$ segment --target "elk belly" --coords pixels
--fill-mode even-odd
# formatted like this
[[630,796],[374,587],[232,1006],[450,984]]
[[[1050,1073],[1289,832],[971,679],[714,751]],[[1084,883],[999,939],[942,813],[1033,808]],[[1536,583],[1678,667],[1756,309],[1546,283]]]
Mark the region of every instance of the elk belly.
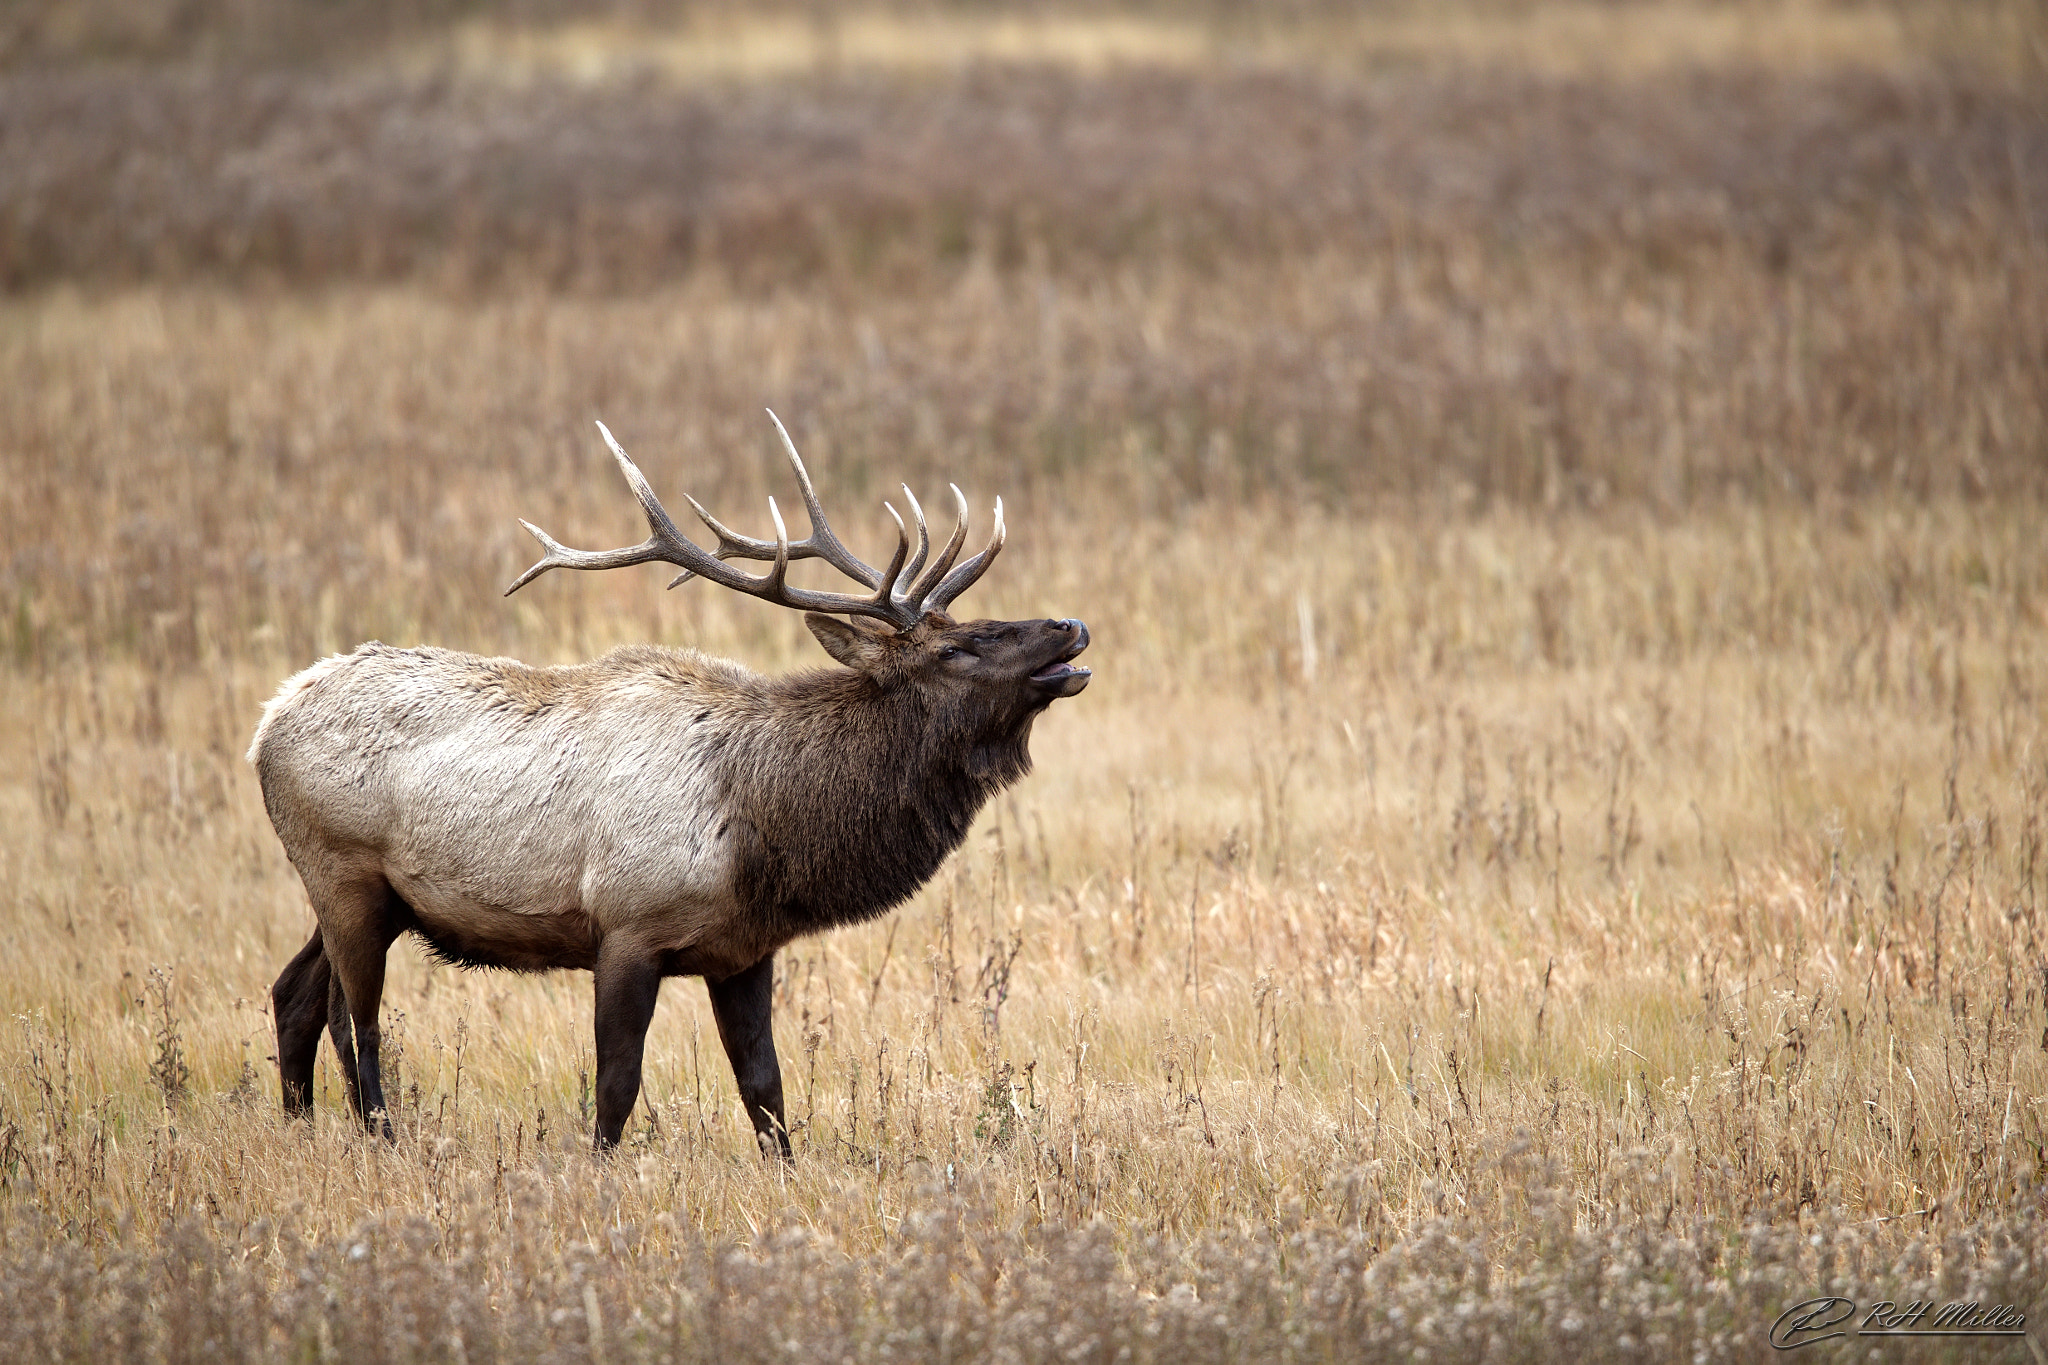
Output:
[[387,877],[411,914],[404,926],[423,940],[434,956],[451,965],[541,971],[568,968],[594,969],[601,936],[589,916],[576,907],[543,912],[518,912],[448,897],[429,885],[400,885],[400,879]]

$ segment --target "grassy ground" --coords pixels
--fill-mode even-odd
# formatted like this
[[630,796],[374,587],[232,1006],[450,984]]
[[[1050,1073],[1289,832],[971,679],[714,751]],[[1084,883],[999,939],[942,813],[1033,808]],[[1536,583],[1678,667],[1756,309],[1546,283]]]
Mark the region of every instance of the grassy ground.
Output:
[[[20,1358],[1261,1358],[1761,1356],[1778,1313],[1816,1295],[2046,1305],[2048,682],[2048,106],[2025,76],[2037,15],[1791,6],[1340,14],[1311,7],[1251,31],[1195,10],[1137,9],[1113,23],[1024,14],[614,15],[597,24],[394,26],[385,47],[287,71],[280,52],[203,70],[149,38],[147,7],[56,7],[0,84],[0,143],[20,189],[0,225],[0,523],[0,1255],[5,1353]],[[574,544],[624,543],[636,516],[589,424],[602,416],[670,500],[687,489],[745,528],[780,484],[763,404],[787,418],[843,534],[873,544],[895,480],[1006,498],[1011,548],[963,608],[1086,618],[1096,681],[1040,723],[1032,775],[908,908],[782,954],[776,1008],[798,1162],[758,1162],[697,983],[669,983],[625,1152],[588,1156],[589,983],[451,972],[397,947],[387,1001],[394,1145],[350,1132],[327,1063],[311,1128],[278,1114],[266,991],[312,921],[240,753],[279,677],[371,636],[565,661],[634,639],[693,645],[771,670],[818,662],[794,616],[638,571],[500,590],[530,559],[520,515]]]

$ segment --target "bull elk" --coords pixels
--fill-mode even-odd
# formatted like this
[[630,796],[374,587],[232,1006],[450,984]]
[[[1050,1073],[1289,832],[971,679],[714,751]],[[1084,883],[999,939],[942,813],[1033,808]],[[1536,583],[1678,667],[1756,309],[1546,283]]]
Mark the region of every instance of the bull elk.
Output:
[[[437,649],[367,644],[295,674],[266,706],[249,750],[271,821],[310,898],[318,927],[272,988],[284,1109],[308,1115],[319,1034],[326,1024],[356,1117],[389,1135],[379,1069],[379,1006],[389,945],[409,931],[444,963],[525,971],[580,967],[594,974],[597,1148],[614,1147],[639,1094],[645,1036],[665,977],[702,976],[741,1097],[763,1149],[791,1154],[770,1020],[773,955],[796,937],[878,916],[911,896],[963,840],[983,803],[1027,773],[1033,720],[1055,699],[1079,694],[1092,675],[1071,662],[1090,640],[1079,620],[955,621],[946,609],[986,571],[1006,542],[1001,500],[986,548],[956,565],[967,531],[967,503],[955,486],[956,529],[934,557],[923,513],[906,486],[917,544],[892,506],[899,539],[885,571],[856,558],[832,531],[793,442],[775,420],[812,529],[793,542],[771,497],[772,542],[737,534],[689,499],[718,544],[710,551],[682,535],[626,452],[598,425],[651,528],[641,545],[599,552],[568,549],[528,522],[545,555],[508,587],[508,595],[552,568],[599,570],[659,561],[741,593],[803,611],[806,625],[839,667],[771,678],[693,651],[629,645],[585,664],[547,668]],[[855,594],[804,589],[785,581],[790,562],[818,557],[865,589]],[[758,578],[727,560],[773,561]]]

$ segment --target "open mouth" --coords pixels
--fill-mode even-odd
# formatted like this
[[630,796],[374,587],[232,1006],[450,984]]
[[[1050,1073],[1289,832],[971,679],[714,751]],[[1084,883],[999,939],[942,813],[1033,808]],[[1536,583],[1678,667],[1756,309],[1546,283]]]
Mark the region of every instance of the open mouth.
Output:
[[1074,665],[1071,661],[1086,648],[1089,642],[1089,635],[1084,625],[1079,627],[1077,639],[1064,656],[1030,675],[1030,680],[1061,696],[1072,696],[1086,686],[1093,673],[1090,669]]

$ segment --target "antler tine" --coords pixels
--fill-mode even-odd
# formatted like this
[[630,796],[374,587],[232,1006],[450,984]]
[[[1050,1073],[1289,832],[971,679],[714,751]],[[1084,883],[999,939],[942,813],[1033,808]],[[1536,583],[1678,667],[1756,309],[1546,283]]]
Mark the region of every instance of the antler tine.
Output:
[[[883,505],[898,526],[899,540],[886,573],[881,576],[881,585],[877,590],[877,600],[889,599],[893,602],[893,588],[909,552],[909,545],[907,529],[903,520],[890,503],[885,501]],[[920,619],[921,612],[914,610],[909,613],[908,620]],[[909,605],[915,609],[914,602]]]
[[539,541],[544,550],[544,557],[516,578],[504,592],[503,596],[509,596],[551,568],[568,566],[568,557],[577,553],[562,546],[540,528],[520,518],[520,525]]
[[628,456],[605,425],[599,420],[597,425],[602,437],[619,465],[636,497],[641,504],[656,538],[668,542],[683,541],[680,533],[637,466]]
[[[733,531],[717,519],[692,496],[685,492],[684,497],[698,517],[719,540],[719,548],[712,553],[717,559],[740,558],[771,560],[777,555],[777,544],[745,536]],[[787,546],[788,557],[794,559],[814,556],[817,551],[806,541]],[[697,575],[693,571],[685,570],[666,585],[669,590]]]
[[[831,528],[804,465],[785,429],[770,409],[767,413],[775,424],[794,473],[811,522],[811,535],[788,543],[789,559],[820,558],[866,587],[879,587],[886,579],[848,549]],[[769,561],[777,554],[775,542],[744,535],[726,526],[693,498],[685,495],[696,514],[720,541],[714,556],[722,560],[736,558]],[[694,575],[686,572],[670,582],[671,589]]]
[[[880,576],[881,584],[870,598],[859,598],[846,594],[816,592],[788,587],[783,581],[789,556],[779,556],[774,570],[761,581],[764,587],[754,594],[780,604],[820,612],[870,616],[886,621],[900,629],[907,629],[921,619],[921,611],[892,598],[890,589],[908,552],[908,535],[901,517],[886,501],[883,505],[898,525],[899,539],[886,573]],[[786,527],[771,496],[770,512],[777,529],[779,543],[786,543]]]
[[965,541],[969,515],[966,499],[956,484],[948,484],[956,501],[956,525],[947,545],[911,591],[911,599],[921,603],[930,597],[933,589],[945,576],[952,565]]
[[763,583],[763,595],[778,599],[783,594],[790,555],[790,547],[786,526],[772,495],[767,499],[771,518],[776,531],[776,554],[773,567]]
[[918,540],[917,547],[908,564],[903,566],[899,575],[891,575],[891,600],[916,605],[916,599],[909,589],[922,570],[927,560],[930,545],[927,523],[920,504],[908,484],[900,485],[912,510],[917,528]]
[[645,512],[651,531],[649,539],[636,546],[606,551],[582,551],[565,547],[530,522],[520,522],[543,545],[544,557],[517,578],[504,592],[508,596],[552,568],[599,570],[657,561],[687,563],[675,556],[691,551],[704,553],[681,536],[638,468],[619,445],[601,421],[598,428]]
[[830,526],[806,469],[785,427],[771,409],[764,409],[774,425],[794,473],[811,525],[811,533],[801,544],[842,572],[871,587],[878,587],[889,581],[852,553],[839,539]]
[[944,611],[957,596],[975,583],[999,554],[1006,540],[1006,530],[1002,501],[998,496],[995,505],[995,524],[989,541],[982,551],[952,570],[927,597],[923,605],[925,610]]

